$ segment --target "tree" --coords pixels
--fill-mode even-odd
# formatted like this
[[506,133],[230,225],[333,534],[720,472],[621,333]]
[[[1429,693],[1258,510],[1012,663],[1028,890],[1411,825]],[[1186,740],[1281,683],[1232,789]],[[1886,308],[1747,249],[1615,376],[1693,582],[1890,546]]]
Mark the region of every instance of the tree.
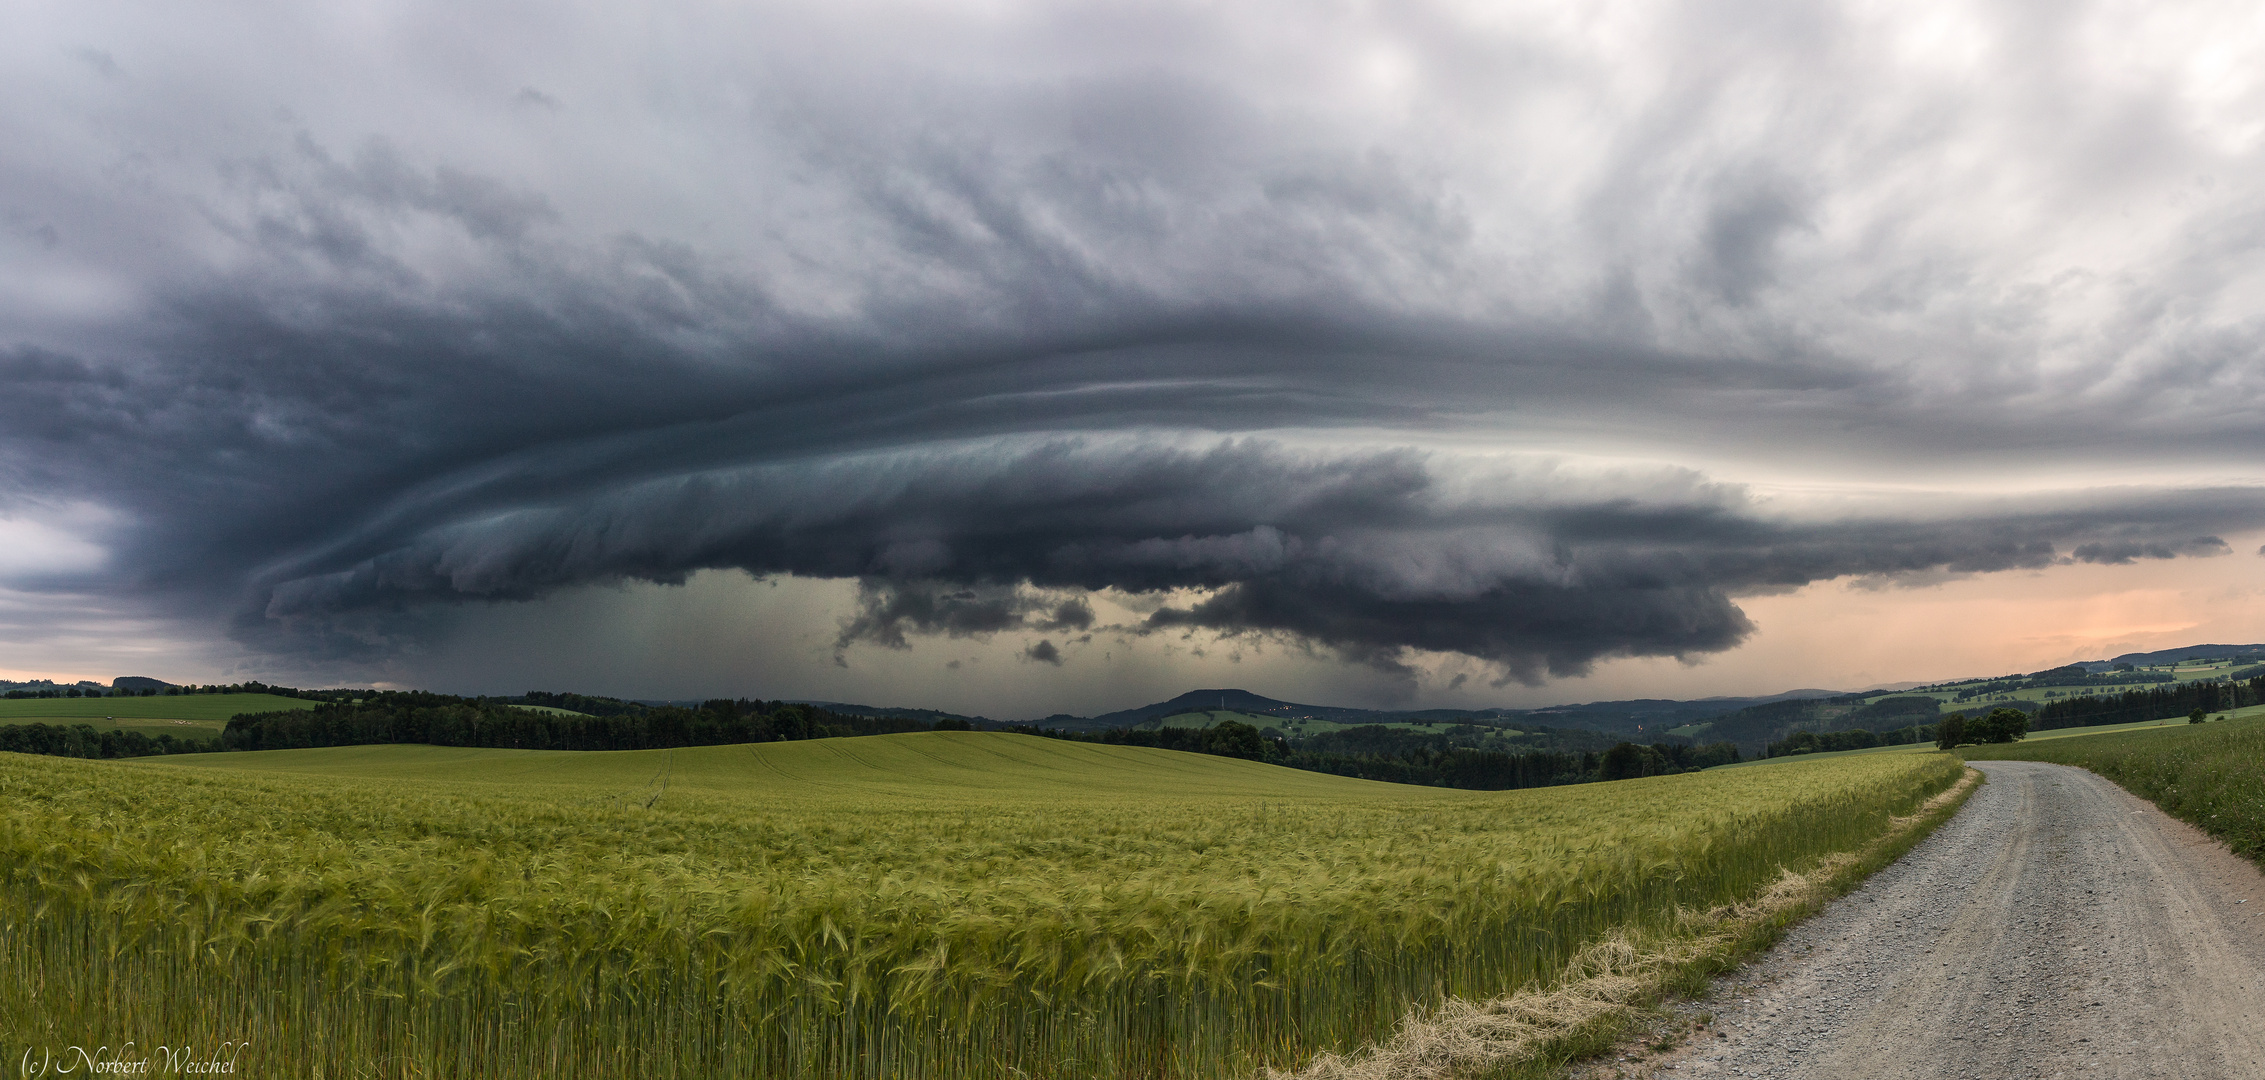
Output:
[[1241,721],[1225,720],[1209,730],[1205,739],[1205,751],[1212,754],[1262,761],[1267,757],[1268,744],[1255,727]]
[[1967,720],[1963,713],[1954,713],[1938,722],[1936,743],[1939,749],[1946,750],[1954,749],[1965,739]]
[[2024,713],[2018,709],[1990,709],[1989,716],[1998,728],[1992,743],[2018,743],[2029,735],[2029,713]]
[[2199,724],[2205,722],[2207,717],[2207,713],[2205,709],[2198,707],[2192,710],[2188,715],[2189,722],[2192,724]]
[[1599,761],[1599,778],[1606,781],[1664,774],[1669,765],[1665,758],[1656,748],[1621,741],[1605,753]]
[[1969,724],[1966,733],[1967,740],[1976,743],[2009,743],[2022,739],[2028,730],[2029,718],[2027,714],[2017,709],[1997,708],[1985,717]]

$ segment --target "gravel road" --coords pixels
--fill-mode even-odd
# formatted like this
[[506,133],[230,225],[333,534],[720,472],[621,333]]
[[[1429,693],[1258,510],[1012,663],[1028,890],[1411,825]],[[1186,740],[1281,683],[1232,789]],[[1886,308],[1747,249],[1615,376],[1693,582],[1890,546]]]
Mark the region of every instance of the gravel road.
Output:
[[1706,1008],[1716,1022],[1680,1049],[1636,1070],[1653,1076],[1840,1078],[1871,1080],[2044,1077],[2265,1078],[2265,876],[2202,834],[2089,772],[2057,765],[2012,761],[1975,763],[1989,778],[1957,816],[1893,866],[1794,931],[1762,960],[1719,982]]

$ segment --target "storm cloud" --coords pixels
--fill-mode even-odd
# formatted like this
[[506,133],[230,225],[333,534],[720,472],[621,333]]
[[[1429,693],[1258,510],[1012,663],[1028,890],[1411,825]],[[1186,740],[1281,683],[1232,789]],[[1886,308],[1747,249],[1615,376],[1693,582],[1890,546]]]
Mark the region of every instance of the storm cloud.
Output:
[[[975,11],[882,3],[660,7],[639,21],[600,6],[385,5],[363,20],[298,9],[210,19],[41,7],[0,51],[12,137],[0,164],[0,526],[0,585],[23,597],[93,596],[179,627],[212,624],[274,663],[348,673],[415,648],[465,604],[532,603],[593,582],[678,582],[707,569],[858,582],[834,639],[839,658],[931,638],[1027,637],[1025,659],[1060,666],[1083,636],[1271,638],[1404,677],[1425,654],[1463,655],[1529,684],[1621,657],[1719,654],[1756,633],[1738,600],[1844,578],[1875,583],[2224,554],[2265,520],[2252,465],[2261,440],[2265,180],[2251,118],[2265,103],[2239,7],[2043,14],[2016,4],[1918,10],[1629,3],[1569,23],[1554,6],[1419,4],[1380,9],[1012,4]],[[1140,612],[1131,622],[1096,616],[1102,595]]]
[[[1806,520],[1766,511],[1746,491],[1679,470],[1577,472],[1547,461],[1514,464],[1408,450],[1296,451],[1253,438],[1185,447],[1138,438],[1020,439],[877,453],[652,480],[567,506],[520,509],[450,524],[344,566],[298,565],[261,584],[243,626],[319,630],[338,616],[448,602],[534,599],[561,587],[606,579],[677,580],[700,568],[861,580],[861,600],[839,643],[904,647],[908,633],[962,636],[1089,629],[1095,617],[1081,595],[1102,592],[1172,597],[1125,634],[1190,628],[1304,641],[1396,674],[1415,652],[1462,653],[1523,681],[1582,673],[1601,657],[1696,655],[1735,647],[1753,629],[1732,598],[1837,578],[2038,569],[2065,562],[2224,553],[2223,542],[2185,538],[2193,521],[2240,517],[2265,522],[2265,500],[2246,490],[2008,505],[1943,521],[1877,516]],[[2148,530],[2178,539],[2132,540]]]

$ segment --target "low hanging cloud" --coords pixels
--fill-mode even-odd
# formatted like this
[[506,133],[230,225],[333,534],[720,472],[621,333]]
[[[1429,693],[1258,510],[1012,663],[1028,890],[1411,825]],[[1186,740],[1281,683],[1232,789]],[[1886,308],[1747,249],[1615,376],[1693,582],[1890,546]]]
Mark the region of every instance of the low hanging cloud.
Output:
[[2180,541],[2145,541],[2125,540],[2087,543],[2077,546],[2071,554],[2075,561],[2096,564],[2127,565],[2141,559],[2165,560],[2182,557],[2212,557],[2231,554],[2231,546],[2217,536],[2203,536]]
[[[1316,647],[1403,677],[1419,653],[1463,654],[1524,682],[1583,673],[1600,659],[1625,656],[1693,657],[1735,647],[1755,629],[1734,600],[1837,578],[2040,569],[2072,560],[2109,561],[2127,546],[2141,555],[2222,554],[2223,542],[2136,539],[2150,530],[2186,538],[2196,517],[2225,514],[2223,492],[2018,506],[1951,520],[1885,516],[1808,520],[1769,510],[1745,490],[1678,469],[1580,473],[1543,460],[1514,465],[1411,450],[1301,451],[1255,438],[1194,445],[1119,439],[1042,439],[744,469],[650,482],[588,502],[480,517],[325,572],[299,572],[263,585],[241,620],[248,633],[275,626],[311,641],[368,612],[465,602],[535,599],[559,588],[605,580],[679,581],[702,568],[859,579],[859,601],[837,644],[905,648],[912,637],[1101,631],[1271,636]],[[1134,624],[1099,628],[1087,596],[1103,592],[1156,598],[1152,612]],[[2248,494],[2247,516],[2265,514],[2265,501]],[[1059,664],[1052,644],[1028,658]]]

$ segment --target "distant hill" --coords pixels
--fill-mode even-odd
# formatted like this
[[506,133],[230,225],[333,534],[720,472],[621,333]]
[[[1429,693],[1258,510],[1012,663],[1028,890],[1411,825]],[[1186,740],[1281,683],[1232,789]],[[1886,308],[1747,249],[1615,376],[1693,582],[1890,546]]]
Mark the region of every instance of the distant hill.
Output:
[[1747,707],[1784,701],[1844,697],[1843,691],[1803,689],[1760,697],[1727,697],[1698,700],[1638,699],[1530,709],[1368,709],[1287,702],[1236,688],[1194,690],[1160,702],[1092,717],[1057,714],[1033,723],[1061,730],[1087,732],[1146,726],[1180,713],[1238,713],[1284,721],[1303,720],[1338,725],[1364,725],[1440,723],[1561,729],[1584,729],[1618,735],[1646,738],[1674,727],[1712,718]]
[[[1560,748],[1584,746],[1598,735],[1644,743],[1734,743],[1750,754],[1798,729],[1826,733],[1860,728],[1878,733],[1932,723],[1944,710],[1974,711],[2008,705],[2035,712],[2050,698],[2119,692],[2148,673],[2107,674],[2120,664],[2144,667],[2205,658],[2265,661],[2265,645],[2202,644],[2067,665],[2041,672],[1951,680],[1888,682],[1853,691],[1811,687],[1758,696],[1604,701],[1529,709],[1372,709],[1293,702],[1230,687],[1193,690],[1163,701],[1093,716],[1058,714],[1017,723],[1078,734],[1158,727],[1164,719],[1189,714],[1218,714],[1210,720],[1187,717],[1171,726],[1206,726],[1218,717],[1237,715],[1262,728],[1274,728],[1292,740],[1341,733],[1340,728],[1377,725],[1404,729],[1464,724],[1487,730],[1459,738]],[[796,701],[848,716],[935,724],[944,720],[993,729],[1009,726],[1007,722],[924,707],[879,707],[831,701]],[[511,701],[593,712],[637,709],[665,704],[695,707],[701,702],[629,702],[562,694],[531,694]]]
[[877,718],[915,720],[931,725],[943,720],[962,721],[976,728],[999,727],[999,723],[981,715],[963,715],[940,710],[914,707],[875,707],[848,703],[798,700],[789,703],[810,705],[841,714]]
[[1800,689],[1759,697],[1720,697],[1694,700],[1638,699],[1552,707],[1505,714],[1555,726],[1583,727],[1632,737],[1649,737],[1662,732],[1748,708],[1792,701],[1841,697],[1845,692],[1819,689]]
[[2256,659],[2265,660],[2265,644],[2232,645],[2222,644],[2204,644],[2144,653],[2127,653],[2105,661],[2086,662],[2083,666],[2090,670],[2101,671],[2108,670],[2119,664],[2131,664],[2136,667],[2174,663],[2187,660],[2207,658]]
[[1099,731],[1142,726],[1167,717],[1190,712],[1224,711],[1284,720],[1299,719],[1353,725],[1419,721],[1495,724],[1526,715],[1523,711],[1506,709],[1460,710],[1451,709],[1379,710],[1294,703],[1266,697],[1242,689],[1194,690],[1165,701],[1088,718],[1059,714],[1036,722],[1042,726],[1071,731]]
[[1675,736],[1702,742],[1729,741],[1751,754],[1797,730],[1821,733],[1859,729],[1880,732],[1934,723],[1942,710],[1938,697],[1923,695],[1892,695],[1868,700],[1864,693],[1817,698],[1794,698],[1765,703],[1730,712],[1669,732]]

